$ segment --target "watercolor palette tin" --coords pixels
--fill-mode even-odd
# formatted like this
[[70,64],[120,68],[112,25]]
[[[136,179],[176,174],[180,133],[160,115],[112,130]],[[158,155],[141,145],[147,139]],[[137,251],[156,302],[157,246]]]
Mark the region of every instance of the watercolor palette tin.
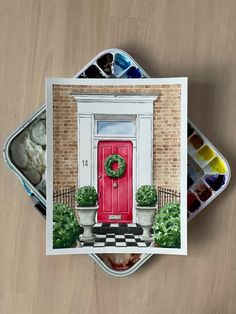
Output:
[[[230,179],[230,168],[227,161],[197,128],[189,120],[188,129],[188,222],[198,214],[216,197],[225,189]],[[97,55],[80,71],[76,74],[74,78],[149,78],[147,74],[135,61],[129,54],[119,49],[107,49]],[[32,125],[37,125],[39,121],[46,120],[45,115],[46,107],[44,105],[30,117],[7,138],[4,148],[3,153],[6,163],[9,167],[21,180],[27,192],[32,198],[36,206],[45,217],[46,213],[45,183],[45,174],[41,174],[40,181],[35,184],[24,169],[19,167],[14,161],[12,154],[14,142],[25,133],[32,137]],[[133,254],[123,257],[127,254],[116,254],[116,256],[110,256],[94,254],[89,254],[100,266],[103,270],[112,275],[117,276],[126,276],[134,272],[152,256],[151,254]],[[41,145],[37,143],[39,149],[46,150],[46,145]],[[41,127],[40,132],[43,132]]]
[[225,189],[230,179],[230,168],[228,163],[225,159],[203,134],[190,122],[188,122],[188,192],[187,196],[188,208],[188,221],[190,221],[205,207]]
[[148,76],[133,59],[128,55],[122,51],[120,51],[117,49],[110,49],[109,51],[105,51],[95,57],[90,64],[90,65],[85,67],[82,71],[82,73],[75,77],[82,78],[144,78]]

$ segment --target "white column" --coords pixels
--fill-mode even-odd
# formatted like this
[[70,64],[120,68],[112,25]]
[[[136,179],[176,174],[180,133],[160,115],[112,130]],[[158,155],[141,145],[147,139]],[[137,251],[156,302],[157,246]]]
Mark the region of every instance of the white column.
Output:
[[89,185],[93,185],[92,182],[92,173],[93,169],[92,162],[92,141],[93,137],[92,128],[92,114],[83,114],[79,113],[78,126],[79,133],[78,140],[78,152],[79,174],[79,178],[78,182],[79,186]]
[[138,132],[137,141],[138,139],[137,148],[137,153],[138,159],[137,163],[138,169],[138,187],[142,185],[151,184],[153,183],[153,169],[152,171],[153,163],[153,129],[152,114],[148,115],[147,114],[143,115],[138,115]]

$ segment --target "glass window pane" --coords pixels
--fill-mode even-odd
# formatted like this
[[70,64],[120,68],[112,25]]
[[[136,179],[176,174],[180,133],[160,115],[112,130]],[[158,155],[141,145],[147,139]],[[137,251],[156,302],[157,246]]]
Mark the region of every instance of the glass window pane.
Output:
[[97,121],[97,134],[116,135],[134,135],[134,123],[131,121]]

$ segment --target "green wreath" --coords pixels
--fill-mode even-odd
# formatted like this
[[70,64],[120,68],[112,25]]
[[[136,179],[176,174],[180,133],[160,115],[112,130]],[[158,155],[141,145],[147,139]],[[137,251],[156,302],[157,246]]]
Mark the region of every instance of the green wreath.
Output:
[[[113,154],[108,156],[105,161],[105,170],[107,175],[112,178],[119,178],[123,176],[126,169],[126,162],[124,158],[117,154]],[[119,166],[120,167],[116,170],[113,170],[112,167],[113,163],[114,163],[117,162]]]

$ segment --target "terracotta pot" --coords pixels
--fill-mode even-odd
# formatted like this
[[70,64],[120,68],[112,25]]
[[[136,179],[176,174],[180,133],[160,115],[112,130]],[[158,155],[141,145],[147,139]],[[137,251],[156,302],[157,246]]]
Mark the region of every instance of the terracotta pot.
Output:
[[98,206],[92,207],[81,207],[77,206],[75,207],[76,215],[77,219],[79,224],[83,227],[84,231],[82,235],[80,235],[80,241],[89,242],[90,242],[94,241],[93,226],[95,224],[96,220],[95,221],[97,211],[99,207]]
[[157,207],[146,207],[136,206],[137,220],[138,224],[139,223],[143,230],[143,234],[139,237],[144,241],[150,242],[153,240],[151,236],[150,230],[153,224],[153,222],[154,216],[157,211]]

